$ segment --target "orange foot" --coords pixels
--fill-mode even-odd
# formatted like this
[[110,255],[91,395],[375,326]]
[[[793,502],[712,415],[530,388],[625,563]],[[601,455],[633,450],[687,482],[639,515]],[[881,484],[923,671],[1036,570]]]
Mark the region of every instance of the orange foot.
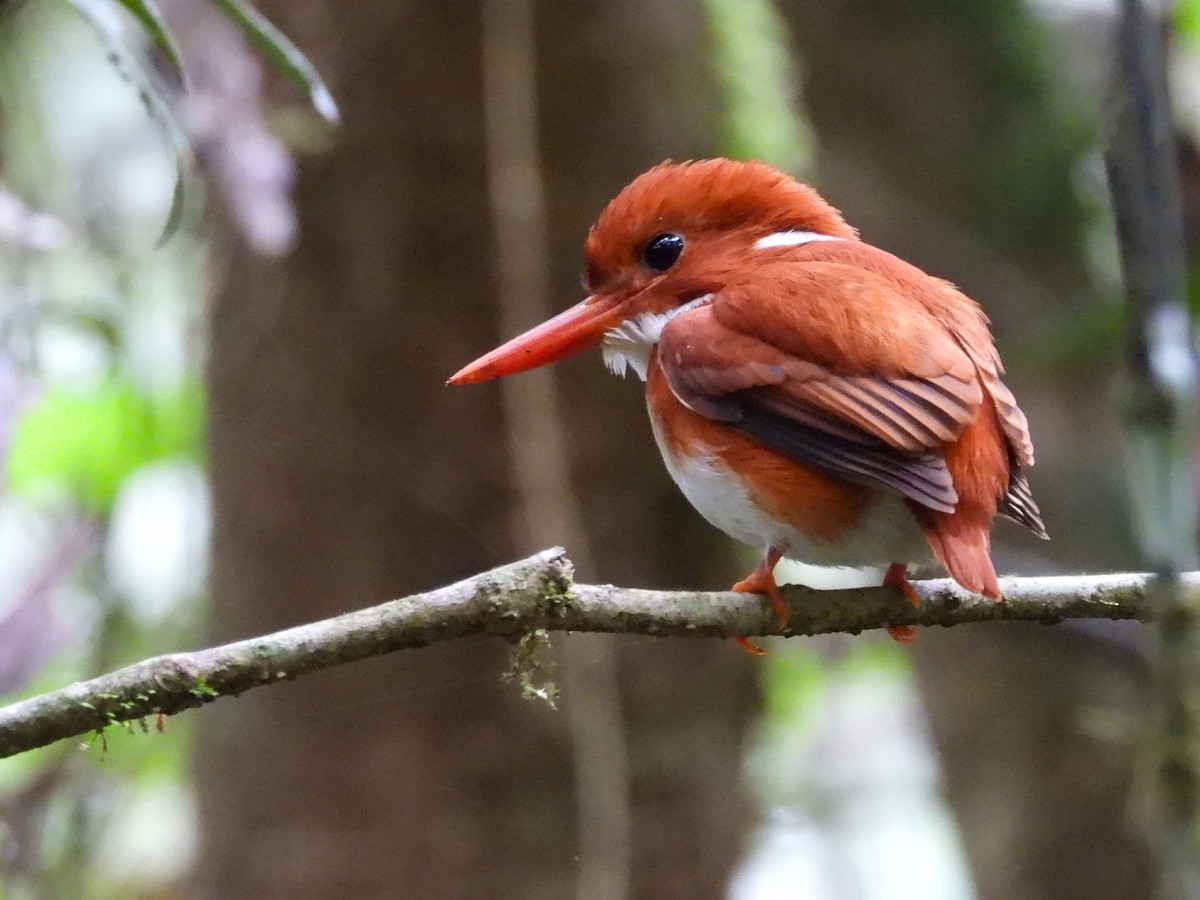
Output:
[[[749,576],[733,585],[731,591],[745,593],[763,594],[767,596],[778,621],[779,632],[786,630],[788,622],[788,609],[773,576],[773,569],[782,557],[782,551],[772,547],[767,552],[762,562]],[[755,655],[765,655],[766,651],[754,644],[745,637],[736,637],[735,641],[742,649]]]
[[[894,563],[889,566],[883,580],[883,585],[897,588],[910,602],[915,607],[919,607],[920,600],[913,587],[907,578],[907,563]],[[916,639],[916,630],[913,626],[901,625],[887,626],[887,631],[894,641],[903,645],[911,645]]]

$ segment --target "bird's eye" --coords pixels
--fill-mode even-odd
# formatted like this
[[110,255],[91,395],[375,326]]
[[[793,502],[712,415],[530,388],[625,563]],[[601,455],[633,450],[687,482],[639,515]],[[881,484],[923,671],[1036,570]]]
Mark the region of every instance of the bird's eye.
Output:
[[673,233],[663,233],[652,238],[645,247],[642,254],[642,260],[649,269],[660,272],[666,271],[677,261],[683,251],[685,242],[680,235]]

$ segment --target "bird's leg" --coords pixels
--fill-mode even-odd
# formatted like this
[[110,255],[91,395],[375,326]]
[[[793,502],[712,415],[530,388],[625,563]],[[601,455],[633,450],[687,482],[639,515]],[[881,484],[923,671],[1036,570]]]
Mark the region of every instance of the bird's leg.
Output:
[[[920,600],[913,587],[907,578],[907,563],[892,563],[887,570],[882,583],[883,585],[897,588],[911,603],[915,607],[919,606]],[[911,645],[916,639],[916,630],[913,626],[901,625],[887,626],[887,631],[894,641],[903,645]]]
[[[783,551],[774,547],[769,547],[763,560],[749,576],[733,585],[731,590],[735,592],[761,594],[767,595],[778,622],[779,632],[786,630],[788,619],[788,608],[774,579],[773,570],[783,555]],[[736,637],[735,642],[743,649],[756,655],[762,655],[766,652],[744,637]]]
[[773,570],[784,554],[780,549],[770,547],[760,565],[748,576],[734,585],[731,590],[735,592],[763,594],[767,596],[778,621],[779,632],[786,630],[789,614],[787,606],[774,579]]

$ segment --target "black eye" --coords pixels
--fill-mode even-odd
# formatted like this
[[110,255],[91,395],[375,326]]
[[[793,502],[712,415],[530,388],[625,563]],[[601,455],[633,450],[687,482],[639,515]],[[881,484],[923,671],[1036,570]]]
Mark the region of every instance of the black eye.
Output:
[[660,272],[666,271],[677,261],[683,251],[685,243],[683,238],[679,235],[674,233],[664,233],[652,238],[647,244],[642,254],[643,261],[649,269]]

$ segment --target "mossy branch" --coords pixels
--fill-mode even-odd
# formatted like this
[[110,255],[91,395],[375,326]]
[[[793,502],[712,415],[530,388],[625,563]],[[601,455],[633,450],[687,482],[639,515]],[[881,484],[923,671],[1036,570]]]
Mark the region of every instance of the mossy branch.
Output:
[[[575,583],[565,551],[558,547],[447,587],[267,635],[199,651],[155,657],[108,674],[0,708],[0,758],[117,724],[193,708],[264,685],[375,656],[474,634],[486,634],[515,639],[538,630],[641,634],[655,636],[763,636],[775,634],[775,619],[762,598],[729,592],[657,591]],[[997,604],[968,593],[947,580],[914,582],[922,604],[915,609],[889,587],[823,591],[793,585],[783,588],[792,613],[787,637],[834,632],[856,633],[893,624],[945,626],[986,621],[1032,621],[1050,624],[1073,618],[1148,619],[1147,575],[1120,575],[1003,579],[1006,602]],[[1200,584],[1200,574],[1188,576],[1192,584]]]

